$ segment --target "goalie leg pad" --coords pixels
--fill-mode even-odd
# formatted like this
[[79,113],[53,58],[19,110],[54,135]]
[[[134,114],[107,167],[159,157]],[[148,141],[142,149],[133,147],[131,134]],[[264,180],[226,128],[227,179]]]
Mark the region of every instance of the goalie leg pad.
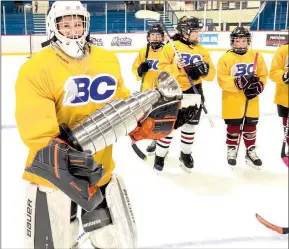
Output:
[[26,215],[25,230],[25,248],[33,249],[46,248],[56,248],[67,249],[71,248],[76,242],[78,234],[78,220],[72,212],[71,204],[71,200],[64,194],[60,190],[56,190],[45,187],[40,187],[34,184],[29,183],[27,187],[26,203],[25,208]]
[[113,175],[110,181],[105,190],[105,194],[108,210],[109,208],[112,223],[109,225],[93,231],[90,234],[90,239],[92,244],[97,248],[136,248],[137,244],[137,237],[136,226],[135,221],[127,191],[123,182],[120,176]]

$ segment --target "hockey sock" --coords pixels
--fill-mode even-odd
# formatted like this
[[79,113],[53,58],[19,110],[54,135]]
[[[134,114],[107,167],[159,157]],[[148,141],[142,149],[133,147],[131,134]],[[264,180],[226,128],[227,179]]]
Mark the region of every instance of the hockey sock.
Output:
[[192,146],[194,141],[195,131],[195,125],[187,124],[186,124],[182,126],[181,131],[181,151],[185,154],[191,154],[192,152]]
[[229,146],[237,146],[238,144],[238,137],[240,133],[240,126],[232,125],[227,125],[227,135],[226,144]]
[[170,134],[170,135],[164,138],[157,140],[156,151],[156,156],[165,157],[168,152],[171,141],[172,140],[174,131]]
[[247,149],[253,145],[255,145],[256,139],[256,125],[249,125],[245,124],[244,127],[243,137],[245,145]]

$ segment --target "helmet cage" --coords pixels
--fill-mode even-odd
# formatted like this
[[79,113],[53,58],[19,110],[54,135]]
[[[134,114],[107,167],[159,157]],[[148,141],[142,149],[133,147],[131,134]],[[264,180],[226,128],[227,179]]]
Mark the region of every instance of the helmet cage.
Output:
[[[232,48],[233,52],[237,53],[238,54],[244,54],[248,51],[249,47],[251,44],[251,33],[246,29],[242,27],[237,27],[230,35],[230,44]],[[246,39],[247,41],[247,46],[244,48],[238,48],[234,47],[234,41],[237,39]]]
[[[54,35],[56,38],[56,43],[59,48],[66,54],[71,57],[76,58],[80,58],[85,54],[87,39],[89,37],[90,23],[90,15],[82,5],[80,2],[72,2],[56,1],[52,6],[48,13],[46,21],[47,31],[50,40]],[[63,21],[63,17],[72,16],[72,20],[77,20],[80,16],[83,24],[83,33],[72,37],[61,33],[59,29],[59,24]]]

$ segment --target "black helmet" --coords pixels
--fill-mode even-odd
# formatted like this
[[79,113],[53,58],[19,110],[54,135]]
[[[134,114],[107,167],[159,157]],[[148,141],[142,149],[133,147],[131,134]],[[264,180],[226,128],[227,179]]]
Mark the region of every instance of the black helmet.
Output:
[[183,16],[179,21],[176,28],[182,35],[186,34],[188,35],[192,32],[203,28],[203,24],[202,24],[201,20],[195,17],[191,17]]
[[192,31],[197,31],[202,28],[203,28],[203,24],[202,24],[201,20],[195,17],[191,17],[183,16],[184,17],[180,18],[178,23],[176,29],[179,33],[175,34],[173,38],[173,40],[179,40],[185,44],[189,45],[195,45],[200,41],[194,40],[189,40],[184,38],[184,35],[190,35]]
[[245,48],[234,48],[233,45],[235,39],[240,38],[246,38],[247,40],[248,45],[250,45],[251,41],[251,34],[248,29],[247,29],[243,27],[237,27],[231,32],[230,37],[230,41],[232,48],[233,52],[237,53],[238,54],[245,54],[247,52],[248,48],[248,46]]
[[153,33],[160,33],[163,37],[164,35],[164,30],[162,26],[163,25],[157,24],[152,24],[149,29],[147,34],[148,38],[150,34]]
[[147,39],[150,44],[150,45],[154,51],[155,50],[156,50],[160,48],[164,45],[163,42],[149,42],[149,38],[151,33],[160,33],[163,38],[164,36],[164,30],[162,26],[163,25],[157,24],[152,24],[149,29],[148,33],[147,34]]

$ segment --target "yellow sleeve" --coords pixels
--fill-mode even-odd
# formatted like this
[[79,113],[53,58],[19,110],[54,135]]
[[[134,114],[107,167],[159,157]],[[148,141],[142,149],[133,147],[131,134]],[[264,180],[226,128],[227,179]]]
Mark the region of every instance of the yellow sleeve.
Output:
[[144,61],[143,50],[142,48],[139,52],[137,57],[136,57],[132,66],[132,71],[135,76],[137,81],[141,80],[141,77],[139,77],[137,70],[140,64]]
[[261,82],[265,85],[267,82],[268,70],[266,64],[262,55],[260,54],[259,53],[257,67],[257,71],[256,73],[258,77],[259,77]]
[[48,145],[51,138],[59,134],[59,125],[57,120],[54,100],[51,94],[52,91],[48,84],[48,76],[47,78],[44,72],[25,65],[20,69],[15,88],[16,94],[16,110],[15,112],[16,122],[21,138],[26,146],[35,153],[39,150]]
[[238,93],[239,91],[235,85],[234,81],[234,77],[230,75],[230,67],[229,69],[225,61],[224,57],[222,57],[218,60],[217,71],[217,80],[220,87],[224,90],[230,92]]
[[216,75],[216,70],[211,58],[210,54],[209,54],[208,50],[203,50],[205,51],[203,59],[203,61],[208,63],[209,65],[209,71],[208,75],[207,75],[203,77],[200,77],[206,81],[213,81]]
[[117,91],[115,96],[116,98],[120,98],[124,99],[130,96],[131,94],[130,90],[127,88],[123,80],[122,76],[121,75],[118,79],[118,84]]
[[175,57],[174,51],[170,43],[167,43],[163,48],[161,52],[159,61],[158,66],[158,68],[159,72],[164,71],[168,72],[170,74],[176,78],[181,74],[181,70],[178,68],[176,63],[174,63],[174,55]]
[[274,82],[278,84],[285,84],[283,80],[282,81],[282,77],[285,72],[285,71],[282,64],[283,63],[282,58],[282,54],[279,47],[279,49],[276,52],[271,63],[270,71],[269,74],[269,78]]

